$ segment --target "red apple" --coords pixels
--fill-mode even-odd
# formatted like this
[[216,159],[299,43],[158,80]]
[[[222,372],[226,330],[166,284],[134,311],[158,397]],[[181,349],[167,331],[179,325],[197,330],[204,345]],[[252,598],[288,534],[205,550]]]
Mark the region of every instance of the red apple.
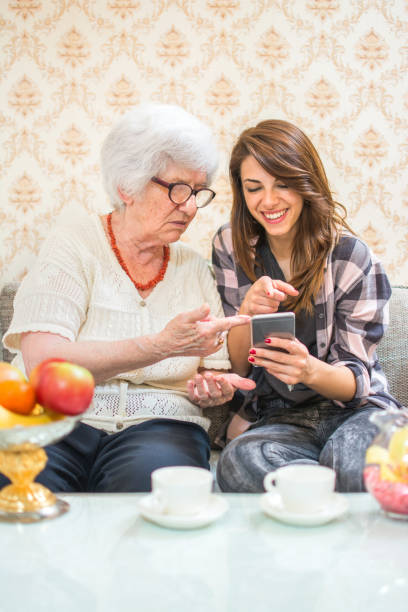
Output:
[[38,386],[40,369],[44,367],[44,365],[50,362],[64,362],[64,360],[63,359],[55,358],[50,358],[40,363],[34,368],[31,371],[29,376],[29,380],[32,386],[33,386],[35,390]]
[[77,415],[83,413],[89,406],[92,400],[94,389],[94,380],[92,374],[85,368],[76,364],[58,359],[48,359],[35,368],[30,376],[30,381],[33,385],[35,389],[37,402],[46,409],[66,415]]

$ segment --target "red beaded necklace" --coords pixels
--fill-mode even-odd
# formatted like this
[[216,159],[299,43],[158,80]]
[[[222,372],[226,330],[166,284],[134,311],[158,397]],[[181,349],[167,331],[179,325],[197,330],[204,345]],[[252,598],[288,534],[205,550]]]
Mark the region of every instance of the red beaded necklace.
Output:
[[156,277],[144,284],[136,282],[131,276],[118,248],[114,235],[112,227],[112,213],[109,213],[107,217],[107,228],[110,241],[111,247],[118,261],[122,268],[133,283],[136,289],[144,291],[153,288],[163,279],[167,269],[170,254],[170,250],[168,246],[163,246],[163,263]]

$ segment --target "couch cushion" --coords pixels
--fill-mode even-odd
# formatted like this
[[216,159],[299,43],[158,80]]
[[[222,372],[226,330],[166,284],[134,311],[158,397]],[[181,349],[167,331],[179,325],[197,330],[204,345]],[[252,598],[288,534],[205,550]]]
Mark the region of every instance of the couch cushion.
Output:
[[[4,285],[0,293],[0,340],[10,325],[13,312],[13,303],[15,294],[19,284],[18,282],[12,282]],[[4,348],[1,342],[1,347],[2,351],[1,360],[10,362],[14,355]]]
[[404,406],[408,406],[408,335],[407,330],[408,308],[408,287],[393,287],[390,303],[390,321],[388,329],[380,343],[377,350],[380,362],[389,383],[390,391]]

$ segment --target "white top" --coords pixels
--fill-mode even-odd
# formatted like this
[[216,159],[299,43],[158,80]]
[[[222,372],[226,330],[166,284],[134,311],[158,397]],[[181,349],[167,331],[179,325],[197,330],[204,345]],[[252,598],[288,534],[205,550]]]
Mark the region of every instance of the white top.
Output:
[[[223,310],[213,277],[206,261],[189,247],[181,243],[171,243],[169,264],[164,278],[153,290],[147,298],[142,298],[121,267],[112,251],[99,217],[81,212],[72,220],[60,222],[44,244],[33,268],[23,280],[15,297],[13,320],[3,340],[5,347],[18,354],[12,362],[25,371],[20,349],[21,333],[31,331],[51,332],[67,338],[71,341],[111,341],[158,333],[179,313],[191,310],[207,302],[214,316],[223,317]],[[203,416],[200,408],[189,401],[186,389],[186,381],[192,377],[200,366],[213,369],[230,369],[225,343],[214,355],[201,359],[197,357],[173,357],[140,369],[118,375],[114,379],[96,386],[94,400],[83,421],[110,432],[151,418],[162,417],[191,421],[208,429],[209,420]]]

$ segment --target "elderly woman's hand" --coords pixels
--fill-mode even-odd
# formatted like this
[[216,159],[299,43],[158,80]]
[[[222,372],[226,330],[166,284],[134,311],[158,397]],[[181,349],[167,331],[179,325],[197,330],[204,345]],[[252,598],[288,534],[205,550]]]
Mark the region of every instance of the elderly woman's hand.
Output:
[[178,315],[168,323],[160,335],[160,341],[162,348],[162,352],[169,356],[206,356],[218,351],[224,339],[225,334],[234,326],[245,325],[249,323],[250,319],[247,315],[239,315],[221,318],[217,318],[210,316],[210,307],[205,303],[204,305],[194,310]]
[[253,380],[243,378],[236,374],[232,373],[219,373],[212,371],[206,371],[201,373],[196,374],[195,377],[187,382],[187,389],[190,400],[202,408],[207,408],[223,404],[231,400],[234,394],[237,389],[248,390],[255,388],[256,384]]
[[267,276],[262,276],[250,287],[243,301],[240,309],[240,313],[252,316],[259,314],[264,314],[277,312],[280,304],[288,296],[298,296],[298,291],[292,285],[280,280],[272,279]]

